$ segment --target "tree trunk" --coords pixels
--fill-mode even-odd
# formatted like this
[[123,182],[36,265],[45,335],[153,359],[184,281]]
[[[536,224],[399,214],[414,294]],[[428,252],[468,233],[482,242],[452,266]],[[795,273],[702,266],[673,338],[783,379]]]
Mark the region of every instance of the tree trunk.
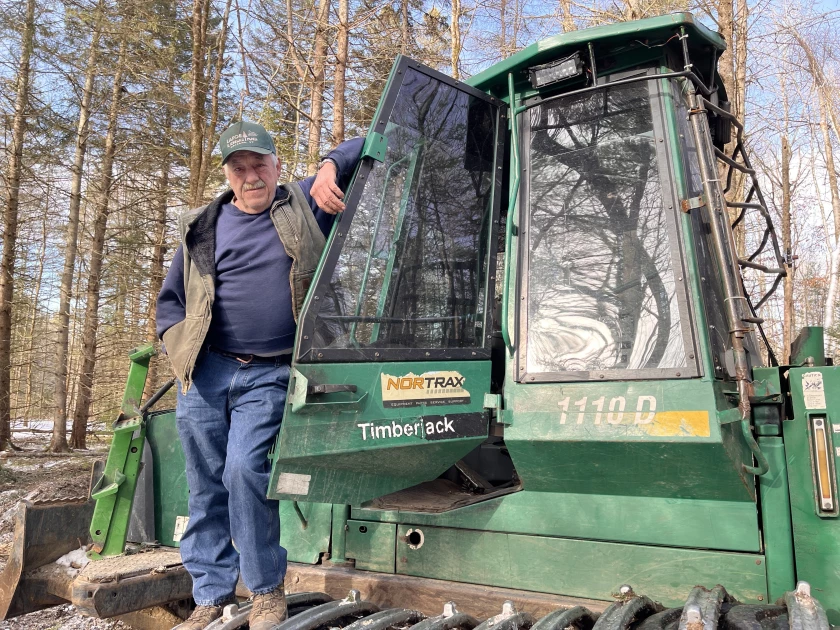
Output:
[[[150,271],[146,336],[147,341],[157,339],[156,328],[156,300],[161,288],[165,276],[164,267],[168,203],[169,195],[170,173],[172,158],[171,148],[169,139],[172,133],[172,108],[168,105],[165,110],[162,133],[163,144],[161,148],[161,165],[155,192],[156,204],[154,219],[156,224]],[[150,363],[143,399],[147,401],[157,387],[157,370],[160,357],[154,357]],[[173,94],[174,86],[174,72],[170,72],[167,89],[169,94]]]
[[[717,7],[719,30],[727,42],[727,48],[721,55],[718,66],[718,70],[724,85],[733,115],[743,124],[745,111],[747,46],[747,23],[749,12],[745,0],[737,0],[737,12],[733,6],[733,0],[718,0]],[[744,176],[741,172],[736,170],[733,174],[731,187],[726,195],[727,201],[742,201],[743,196]],[[734,236],[739,254],[743,253],[745,242],[744,221],[736,227]],[[725,147],[725,152],[730,156],[734,150],[736,145],[735,129],[733,129],[732,141]],[[730,218],[734,219],[739,209],[730,209]],[[722,175],[725,179],[726,166],[720,165]]]
[[513,0],[513,6],[514,12],[512,34],[508,46],[508,56],[512,55],[518,51],[518,40],[520,23],[522,18],[522,9],[520,0]]
[[562,25],[565,32],[570,32],[576,30],[574,21],[571,10],[571,0],[560,0],[560,6],[562,18]]
[[311,86],[311,105],[309,125],[307,173],[313,176],[317,171],[318,158],[320,153],[321,131],[323,113],[325,78],[325,68],[327,48],[327,35],[329,12],[329,0],[319,0],[317,13]]
[[[156,225],[155,240],[150,269],[150,277],[147,321],[146,340],[156,340],[156,299],[161,288],[164,277],[163,265],[166,252],[165,244],[167,211],[169,191],[170,159],[168,152],[162,162],[161,168],[156,187],[156,202],[155,221]],[[147,401],[157,388],[157,379],[158,357],[154,357],[150,363],[143,399]],[[167,130],[171,132],[171,117],[169,117]]]
[[820,129],[822,134],[831,201],[832,212],[834,216],[834,229],[835,239],[829,281],[829,289],[827,293],[824,311],[823,325],[827,332],[831,333],[830,329],[834,326],[834,314],[837,296],[838,272],[838,259],[840,259],[840,193],[833,153],[833,147],[830,135],[828,109],[831,105],[825,94],[825,84],[815,75],[819,102],[820,122]]
[[[403,55],[407,54],[409,39],[409,0],[401,0],[401,36],[402,40],[400,46],[400,51]],[[341,29],[342,25],[346,25],[348,12],[346,4],[348,0],[339,0],[339,29]],[[346,45],[345,48],[344,62],[346,67],[347,60]],[[342,4],[346,5],[343,10],[344,19],[342,21]],[[339,30],[339,38],[341,35],[341,30]],[[339,40],[339,47],[341,45]]]
[[499,0],[499,15],[500,23],[499,38],[500,36],[499,45],[499,50],[501,58],[505,60],[509,55],[507,48],[507,41],[506,37],[507,27],[506,18],[507,0]]
[[127,48],[127,43],[125,33],[122,38],[117,66],[113,81],[104,151],[102,157],[100,181],[95,211],[94,232],[91,247],[86,295],[85,317],[82,338],[82,365],[79,377],[77,398],[74,412],[71,442],[71,447],[81,449],[86,448],[87,423],[91,404],[93,378],[96,362],[96,351],[100,289],[104,247],[109,211],[109,200],[113,177],[113,164],[116,147],[116,137]]
[[21,44],[21,56],[18,66],[12,132],[6,178],[6,205],[3,224],[3,252],[0,264],[0,450],[6,449],[10,443],[11,402],[10,381],[11,357],[12,317],[16,247],[18,231],[19,194],[22,171],[23,148],[27,124],[31,72],[30,61],[34,45],[35,25],[35,0],[27,0],[26,11]]
[[461,15],[460,0],[452,0],[451,5],[450,35],[451,43],[451,72],[453,79],[460,80],[459,65],[459,61],[461,50],[460,19]]
[[[781,211],[782,247],[786,257],[792,250],[791,207],[791,187],[790,174],[792,153],[787,135],[787,119],[781,142],[781,172],[782,204]],[[784,279],[783,312],[783,350],[781,359],[784,364],[788,365],[794,328],[793,288],[793,280],[794,268],[792,264],[787,267],[787,275]]]
[[[334,114],[332,131],[333,141],[336,145],[345,140],[345,117],[344,113],[346,94],[346,78],[349,43],[349,0],[339,0],[338,9],[338,21],[337,44],[334,74],[334,89],[333,110]],[[407,32],[407,1],[403,0],[403,16],[402,29]],[[407,39],[405,31],[403,37],[402,50],[404,55]]]
[[90,106],[94,86],[98,49],[101,33],[102,18],[104,6],[101,1],[97,8],[97,15],[87,56],[85,80],[81,98],[75,143],[75,153],[71,173],[70,201],[65,239],[64,262],[60,288],[58,319],[58,335],[55,362],[55,401],[53,433],[49,447],[50,451],[62,451],[67,449],[66,429],[67,419],[67,371],[69,337],[70,305],[72,298],[74,272],[77,253],[80,208],[83,173],[89,130]]
[[52,202],[50,192],[52,187],[48,186],[46,196],[46,207],[43,215],[42,232],[42,238],[38,256],[38,268],[33,300],[32,314],[30,318],[27,339],[28,346],[26,354],[26,376],[24,380],[25,393],[24,406],[24,426],[28,426],[28,421],[30,417],[30,407],[32,403],[34,351],[35,330],[38,319],[38,305],[40,301],[40,294],[43,282],[44,268],[47,255],[47,244],[49,239],[48,214],[47,210]]
[[[736,4],[734,53],[735,59],[735,89],[733,97],[733,112],[741,124],[745,124],[746,104],[746,85],[747,47],[748,41],[747,37],[749,10],[746,0],[737,0]],[[730,196],[731,200],[741,201],[745,194],[744,189],[747,177],[744,173],[736,170],[733,174]],[[735,237],[737,250],[740,256],[745,253],[746,243],[746,222],[742,222],[735,228]],[[737,213],[738,209],[733,209],[733,215]]]
[[193,0],[193,7],[191,27],[192,39],[191,85],[189,109],[191,129],[190,134],[189,179],[188,204],[191,208],[200,206],[202,198],[199,194],[201,187],[200,182],[204,140],[204,134],[206,126],[206,113],[205,102],[207,90],[205,72],[206,40],[208,24],[209,0]]
[[[733,6],[733,0],[718,0],[717,7],[718,30],[727,43],[727,47],[721,54],[718,65],[718,71],[722,80],[730,102],[733,101],[735,90],[734,58],[733,53],[735,26]],[[734,145],[727,145],[727,152],[731,152]]]
[[225,49],[227,37],[227,30],[232,0],[227,0],[218,38],[216,54],[217,55],[211,92],[211,106],[210,121],[204,133],[205,142],[201,157],[201,166],[198,180],[197,201],[202,201],[209,172],[209,166],[213,148],[216,142],[216,129],[218,121],[218,112],[219,92],[222,74],[224,69]]
[[832,254],[829,278],[829,285],[825,300],[823,325],[827,332],[834,326],[834,313],[838,289],[837,284],[838,262],[840,258],[840,202],[840,191],[833,153],[833,146],[830,133],[830,121],[836,122],[832,107],[831,92],[831,85],[826,79],[819,61],[808,43],[795,29],[791,28],[791,33],[805,53],[808,62],[809,70],[813,78],[819,106],[819,125],[823,139],[824,151],[831,201],[832,212],[834,216],[834,250]]

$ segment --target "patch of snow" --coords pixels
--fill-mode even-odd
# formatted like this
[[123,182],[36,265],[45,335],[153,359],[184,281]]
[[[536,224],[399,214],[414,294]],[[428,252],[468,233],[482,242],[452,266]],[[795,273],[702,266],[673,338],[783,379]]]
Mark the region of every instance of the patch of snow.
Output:
[[91,561],[87,558],[85,548],[80,548],[67,553],[56,560],[55,563],[59,565],[75,569],[80,569],[86,566]]
[[[4,512],[0,518],[0,524],[4,524],[12,521],[14,517],[17,512],[19,502],[15,502],[13,506]],[[21,499],[26,500],[31,500],[38,494],[38,490],[34,490]]]

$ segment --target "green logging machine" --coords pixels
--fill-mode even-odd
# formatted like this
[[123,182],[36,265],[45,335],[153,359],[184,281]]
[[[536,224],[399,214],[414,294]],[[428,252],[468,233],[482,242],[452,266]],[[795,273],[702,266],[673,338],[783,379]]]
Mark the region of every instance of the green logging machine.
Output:
[[[826,361],[821,328],[803,329],[788,365],[778,365],[755,313],[785,276],[785,260],[716,67],[725,42],[682,13],[561,34],[533,45],[462,83],[404,57],[397,58],[368,134],[362,159],[309,293],[299,325],[286,413],[274,450],[269,495],[281,500],[282,540],[291,561],[286,583],[292,615],[281,629],[560,630],[766,628],[817,629],[840,623],[840,531],[836,457],[840,457],[840,374]],[[134,350],[126,392],[107,462],[94,470],[91,496],[21,504],[12,554],[0,581],[0,616],[9,617],[66,601],[100,618],[183,608],[191,587],[177,550],[188,516],[184,463],[172,410],[151,411],[163,392],[141,401],[152,346]],[[58,558],[87,541],[90,563],[79,570]],[[230,629],[246,625],[246,601],[212,626]],[[749,223],[751,236],[736,244],[736,224]]]

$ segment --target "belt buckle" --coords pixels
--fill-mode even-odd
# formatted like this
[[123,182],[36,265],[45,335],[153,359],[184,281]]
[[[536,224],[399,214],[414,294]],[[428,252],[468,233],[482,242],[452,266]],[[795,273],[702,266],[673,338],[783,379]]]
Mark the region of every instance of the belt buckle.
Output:
[[252,355],[247,355],[248,359],[246,360],[238,355],[234,358],[238,361],[243,364],[249,364],[253,361],[254,357],[253,353]]

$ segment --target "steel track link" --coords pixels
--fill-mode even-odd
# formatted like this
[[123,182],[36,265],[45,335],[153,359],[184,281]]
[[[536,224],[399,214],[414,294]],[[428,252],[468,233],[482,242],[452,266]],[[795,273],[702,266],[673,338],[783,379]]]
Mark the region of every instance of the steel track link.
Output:
[[[741,605],[720,586],[709,589],[699,586],[692,590],[682,608],[665,609],[645,596],[637,595],[629,585],[622,586],[614,602],[600,615],[582,606],[556,610],[538,619],[526,612],[517,611],[512,601],[505,601],[500,614],[481,621],[458,611],[455,602],[446,602],[440,615],[427,617],[419,611],[408,608],[394,608],[381,610],[373,603],[362,599],[358,590],[351,590],[344,600],[334,601],[325,593],[300,593],[287,596],[289,619],[275,626],[274,630],[615,630],[770,630],[830,630],[825,613],[819,603],[810,596],[810,586],[800,581],[795,591],[789,592],[775,605]],[[206,630],[234,630],[246,627],[251,608],[251,602],[226,607],[224,616],[209,626]]]

